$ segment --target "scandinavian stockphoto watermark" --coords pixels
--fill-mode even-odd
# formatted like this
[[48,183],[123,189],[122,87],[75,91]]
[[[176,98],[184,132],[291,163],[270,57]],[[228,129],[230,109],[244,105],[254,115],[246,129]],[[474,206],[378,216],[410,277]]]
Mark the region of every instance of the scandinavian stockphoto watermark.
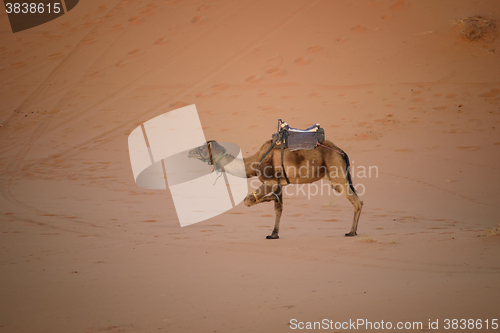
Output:
[[[289,177],[298,178],[322,178],[323,180],[318,182],[308,183],[286,186],[283,189],[283,193],[288,196],[307,196],[308,200],[313,197],[333,194],[339,196],[344,194],[344,191],[353,192],[350,186],[343,187],[335,182],[339,179],[348,179],[348,172],[355,177],[358,182],[352,186],[359,196],[365,195],[366,187],[360,180],[371,178],[379,178],[379,173],[378,166],[356,166],[353,161],[347,169],[339,166],[330,166],[328,169],[325,165],[317,166],[310,161],[306,161],[297,167],[292,165],[286,167],[286,172]],[[262,169],[258,168],[258,163],[254,163],[249,166],[256,173],[257,177],[250,180],[250,188],[257,188],[260,184],[259,176],[263,175],[266,178],[283,178],[282,169],[274,170],[272,166],[267,166]],[[332,181],[327,181],[328,178]]]
[[426,322],[418,321],[399,321],[395,322],[382,320],[378,321],[371,321],[367,319],[360,319],[344,321],[336,321],[326,318],[319,321],[300,321],[296,319],[291,319],[289,323],[290,329],[295,330],[354,330],[416,330],[420,331],[429,330],[437,330],[441,329],[448,330],[479,330],[486,329],[499,330],[499,319],[446,319],[442,320],[436,319],[430,319]]
[[[182,227],[206,220],[230,210],[244,200],[249,191],[246,178],[237,177],[222,171],[214,171],[211,166],[189,157],[189,151],[200,146],[207,146],[201,123],[195,105],[191,105],[165,113],[147,121],[133,130],[128,137],[129,154],[135,182],[139,186],[146,189],[159,189],[166,190],[168,185],[179,221]],[[220,143],[228,152],[237,157],[231,164],[241,164],[239,167],[244,169],[241,151],[237,145],[230,143]]]

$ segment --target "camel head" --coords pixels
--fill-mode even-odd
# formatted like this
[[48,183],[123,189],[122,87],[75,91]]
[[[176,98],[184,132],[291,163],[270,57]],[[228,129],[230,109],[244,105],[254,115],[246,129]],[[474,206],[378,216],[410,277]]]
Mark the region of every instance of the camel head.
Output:
[[198,159],[211,165],[213,164],[214,158],[223,154],[226,152],[225,148],[223,147],[214,140],[210,140],[205,144],[196,148],[190,150],[188,157],[191,158]]

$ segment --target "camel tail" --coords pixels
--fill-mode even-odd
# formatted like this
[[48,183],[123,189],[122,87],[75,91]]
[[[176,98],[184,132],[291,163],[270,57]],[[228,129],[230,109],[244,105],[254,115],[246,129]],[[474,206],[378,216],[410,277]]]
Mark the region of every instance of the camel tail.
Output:
[[357,196],[357,193],[353,185],[350,170],[350,163],[348,155],[343,150],[343,157],[346,164],[346,176],[349,186],[355,195]]

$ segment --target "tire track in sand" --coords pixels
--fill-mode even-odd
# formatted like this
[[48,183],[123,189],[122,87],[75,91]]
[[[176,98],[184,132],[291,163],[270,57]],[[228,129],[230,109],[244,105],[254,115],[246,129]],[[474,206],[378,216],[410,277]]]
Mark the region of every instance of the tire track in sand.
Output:
[[455,192],[438,186],[421,180],[416,179],[406,176],[402,176],[394,174],[382,172],[379,173],[384,174],[390,176],[391,176],[405,180],[409,180],[418,183],[425,185],[437,190],[443,191],[458,197],[469,201],[473,203],[493,208],[493,206],[489,204],[461,194],[455,193]]
[[[44,119],[37,125],[28,139],[26,144],[19,150],[12,162],[7,165],[4,177],[0,177],[0,191],[5,199],[10,203],[33,213],[42,214],[47,212],[37,209],[29,205],[23,203],[15,198],[10,189],[13,181],[20,173],[20,167],[24,160],[36,141],[46,132],[50,124],[56,117],[60,112]],[[77,56],[77,52],[83,41],[90,35],[94,34],[101,28],[103,24],[99,24],[88,32],[56,67],[51,72],[36,90],[26,99],[21,104],[17,109],[28,108],[44,95],[47,90],[49,85],[47,83],[53,80],[70,60]],[[149,74],[156,73],[158,64],[164,59],[162,59],[150,65],[148,71],[144,72],[138,77],[124,87],[118,89],[110,96],[108,96],[88,107],[87,110],[80,113],[62,123],[55,126],[58,130],[63,125],[69,125],[76,122],[80,118],[89,114],[88,110],[96,109],[95,106],[102,104],[114,97],[119,98],[125,95],[136,86],[137,82],[147,77]],[[175,51],[180,52],[187,45],[201,38],[208,33],[208,29],[181,44]],[[88,139],[83,143],[65,151],[66,153],[91,142],[112,132],[108,130],[104,135],[100,135],[95,138]],[[68,87],[68,93],[56,105],[56,109],[69,101],[72,90]],[[121,1],[108,11],[104,16],[108,15],[119,6],[124,1]],[[82,76],[72,87],[75,86],[85,79],[85,75],[90,70],[87,70]],[[89,68],[101,59],[109,48],[108,47]],[[38,160],[31,163],[24,165],[29,167],[42,161]],[[28,219],[24,219],[25,222],[44,225]],[[13,112],[4,124],[8,123],[14,114]],[[231,14],[229,10],[221,19]],[[12,128],[10,132],[4,133],[8,138]],[[122,30],[117,38],[124,32]],[[80,221],[70,220],[74,223]],[[87,223],[92,226],[96,226],[90,223]],[[218,21],[213,24],[215,26]],[[126,125],[130,125],[129,121]],[[55,129],[51,129],[49,133]],[[46,160],[52,157],[41,160]]]
[[[321,0],[304,5],[282,20],[271,29],[248,44],[235,54],[228,59],[223,65],[218,67],[199,79],[190,87],[169,98],[172,99],[190,92],[196,89],[210,79],[229,67],[252,51],[252,46],[257,44],[283,27],[299,15],[304,13],[306,9],[317,5]],[[11,172],[18,167],[35,142],[46,130],[51,121],[56,117],[43,120],[30,137],[26,146],[23,150],[19,152],[15,164],[11,164],[9,168]],[[95,104],[101,104],[113,97],[118,98],[124,95],[141,81],[145,79],[150,73],[157,72],[156,64],[152,64],[147,72],[141,75],[130,83],[114,92],[112,96],[107,97]],[[129,126],[135,121],[130,119],[130,121],[115,127],[99,135],[93,137],[56,155],[60,157],[67,154],[72,151],[104,137],[108,137],[116,131]],[[3,180],[1,190],[4,197],[12,203],[32,211],[42,212],[41,211],[23,203],[14,198],[10,191],[10,187],[15,176],[11,174],[7,181]],[[142,117],[156,110],[166,103],[162,102],[157,105],[144,112],[140,116]],[[26,104],[34,100],[46,90],[42,88],[38,92],[27,101]],[[78,118],[82,117],[82,113],[64,122],[64,126],[70,124]],[[50,78],[56,75],[56,71],[61,68],[61,64],[51,73]],[[44,160],[42,159],[26,165],[29,166]],[[67,56],[64,62],[69,61]],[[201,37],[195,35],[195,39]],[[80,153],[77,150],[76,154]]]
[[[135,118],[141,118],[163,106],[170,101],[178,98],[179,96],[188,94],[196,90],[199,86],[204,84],[213,77],[223,71],[248,54],[254,49],[251,47],[257,44],[290,22],[291,20],[304,13],[306,10],[315,6],[323,0],[318,0],[311,4],[305,5],[295,11],[277,24],[271,29],[258,37],[228,59],[223,66],[217,68],[195,81],[195,83],[168,98],[142,113],[138,114]],[[117,131],[134,124],[135,119],[117,126],[105,132],[90,138],[76,145],[57,154],[58,158],[66,155],[70,152],[104,138]],[[117,95],[116,98],[119,98],[129,93],[127,88],[134,88],[142,82],[147,79],[147,75],[152,72],[156,75],[158,71],[157,67],[153,63],[151,70],[135,79],[124,87],[119,89],[112,95]],[[98,105],[103,106],[104,101],[111,98],[110,96],[93,104],[87,109],[95,109]],[[79,152],[75,154],[70,156],[76,156]],[[42,159],[38,161],[44,161],[47,159]],[[99,142],[94,145],[100,145]],[[192,43],[191,39],[188,43]],[[69,123],[69,120],[64,123]]]
[[[46,130],[53,118],[54,117],[48,117],[40,121],[29,137],[25,145],[17,145],[18,151],[12,162],[7,164],[5,170],[6,171],[0,179],[0,191],[5,200],[14,205],[23,209],[27,210],[32,213],[41,214],[48,212],[37,209],[18,200],[14,197],[11,191],[12,182],[19,174],[20,167],[25,157],[31,149],[36,141]],[[86,34],[53,70],[49,74],[36,90],[21,103],[17,109],[20,111],[33,105],[49,88],[49,84],[59,73],[70,60],[77,56],[77,52],[82,44],[83,40],[100,29],[103,24],[99,24]],[[109,10],[105,15],[109,15],[114,10],[124,1],[122,0]],[[7,125],[15,114],[13,111],[4,123],[4,126]],[[45,225],[42,223],[35,222],[29,219],[21,219],[25,222],[32,223],[39,225]],[[7,133],[2,134],[8,138],[14,129],[10,129]],[[89,225],[96,226],[90,223],[85,223]]]

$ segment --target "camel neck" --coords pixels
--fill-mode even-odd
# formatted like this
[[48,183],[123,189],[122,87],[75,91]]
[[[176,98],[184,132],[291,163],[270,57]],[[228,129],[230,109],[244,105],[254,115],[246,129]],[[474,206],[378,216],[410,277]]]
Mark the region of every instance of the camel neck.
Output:
[[225,154],[217,159],[220,161],[214,160],[217,166],[222,166],[226,172],[234,176],[242,178],[249,178],[257,175],[252,166],[252,164],[255,160],[254,156],[247,158],[243,158],[243,159],[235,157],[229,154]]

